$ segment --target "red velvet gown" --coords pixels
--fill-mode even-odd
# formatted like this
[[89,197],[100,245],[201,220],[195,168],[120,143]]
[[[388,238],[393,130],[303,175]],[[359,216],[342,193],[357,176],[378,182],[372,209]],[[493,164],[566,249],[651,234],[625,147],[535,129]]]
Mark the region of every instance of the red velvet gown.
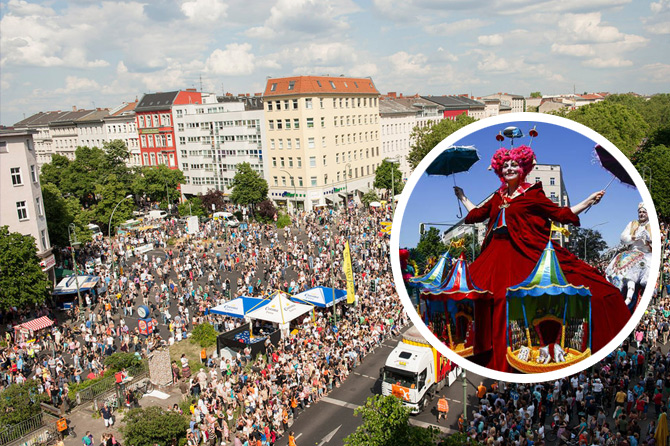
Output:
[[[512,372],[506,360],[506,289],[521,282],[529,276],[541,256],[550,236],[551,221],[579,225],[579,218],[567,207],[560,207],[545,196],[541,183],[530,184],[526,183],[520,187],[521,194],[511,199],[507,198],[503,221],[501,217],[501,206],[504,202],[502,193],[498,191],[485,203],[469,212],[465,219],[468,224],[479,222],[489,219],[486,238],[481,253],[468,269],[474,282],[479,288],[490,290],[493,294],[492,309],[480,305],[475,316],[476,328],[475,351],[486,351],[492,347],[491,354],[472,358],[476,362],[493,370]],[[567,250],[555,244],[555,252],[565,276],[571,284],[588,286],[592,294],[592,351],[595,352],[604,347],[624,326],[631,316],[618,289],[612,285],[592,267],[580,260]]]

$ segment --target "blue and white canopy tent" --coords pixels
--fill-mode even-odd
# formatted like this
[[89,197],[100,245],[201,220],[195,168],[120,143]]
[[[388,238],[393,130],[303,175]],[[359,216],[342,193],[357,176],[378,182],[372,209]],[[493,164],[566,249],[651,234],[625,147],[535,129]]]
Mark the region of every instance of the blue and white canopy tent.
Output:
[[258,309],[270,303],[269,299],[258,298],[252,297],[240,296],[210,309],[210,313],[218,314],[238,318],[243,318],[250,312]]
[[329,308],[336,304],[346,300],[346,290],[337,289],[320,286],[308,290],[289,297],[295,302],[309,304],[322,308]]
[[79,284],[79,292],[89,292],[95,288],[100,280],[98,276],[88,275],[79,275],[76,277],[73,275],[64,278],[57,284],[52,293],[53,295],[76,294],[77,292],[77,281]]
[[[507,301],[507,359],[511,366],[522,372],[529,373],[537,373],[550,371],[566,367],[591,355],[591,292],[588,287],[572,285],[567,280],[562,270],[550,239],[533,271],[524,281],[507,289],[506,297]],[[536,360],[540,348],[556,344],[566,351],[565,362],[558,363],[538,364]],[[530,349],[530,356],[528,360],[521,360],[518,356],[522,347]]]

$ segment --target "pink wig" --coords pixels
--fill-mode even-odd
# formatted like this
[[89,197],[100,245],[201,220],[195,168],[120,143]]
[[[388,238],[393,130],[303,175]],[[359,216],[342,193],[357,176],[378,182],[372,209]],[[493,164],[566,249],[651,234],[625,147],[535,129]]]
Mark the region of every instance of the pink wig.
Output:
[[503,165],[507,160],[514,160],[519,164],[521,181],[523,181],[528,174],[532,169],[534,165],[535,155],[531,148],[525,145],[521,145],[510,150],[503,148],[500,149],[495,152],[491,160],[491,166],[497,175],[502,178],[502,171]]

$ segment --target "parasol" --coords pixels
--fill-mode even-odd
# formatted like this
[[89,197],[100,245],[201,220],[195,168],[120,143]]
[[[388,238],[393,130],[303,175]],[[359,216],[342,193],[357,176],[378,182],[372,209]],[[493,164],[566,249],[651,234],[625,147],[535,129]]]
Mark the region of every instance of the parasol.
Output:
[[[448,176],[456,173],[468,171],[472,165],[478,161],[480,157],[475,147],[471,146],[451,146],[442,152],[426,169],[426,173],[430,176]],[[462,218],[462,213],[460,200],[458,200],[459,212],[458,218]],[[454,176],[454,186],[456,185]]]
[[[604,169],[610,172],[613,176],[612,178],[603,190],[607,190],[615,178],[625,184],[635,187],[635,183],[626,170],[615,157],[599,144],[595,145],[595,153],[599,162]],[[586,213],[592,206],[591,204],[584,212]]]

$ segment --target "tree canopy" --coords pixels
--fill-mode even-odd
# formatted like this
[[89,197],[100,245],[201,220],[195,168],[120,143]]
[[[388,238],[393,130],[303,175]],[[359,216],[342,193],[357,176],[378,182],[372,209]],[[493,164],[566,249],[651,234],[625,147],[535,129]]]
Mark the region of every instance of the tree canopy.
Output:
[[435,227],[431,227],[420,236],[420,240],[416,247],[416,248],[410,250],[412,259],[415,260],[422,271],[427,259],[434,256],[436,257],[447,251],[447,246],[442,241],[439,229]]
[[0,309],[4,310],[14,306],[18,308],[35,304],[42,304],[50,294],[52,284],[39,265],[40,261],[37,255],[37,249],[34,237],[13,232],[9,232],[8,226],[1,226],[0,231]]
[[[209,213],[222,210],[225,205],[224,192],[219,190],[213,189],[209,189],[206,193],[200,196],[203,206],[208,214]],[[214,208],[211,206],[214,205]]]
[[237,166],[237,170],[233,180],[231,199],[235,204],[246,205],[254,205],[266,200],[269,188],[267,183],[258,172],[254,171],[249,163],[241,163]]
[[670,145],[655,145],[651,146],[646,146],[634,154],[633,159],[633,163],[640,173],[647,177],[651,180],[648,186],[657,212],[661,218],[670,218],[670,187],[667,186],[670,184]]
[[400,171],[398,163],[394,163],[384,159],[381,164],[377,168],[375,174],[374,187],[378,189],[385,189],[389,191],[393,191],[393,193],[398,194],[402,192],[404,184],[402,180],[402,172]]
[[413,426],[409,423],[410,412],[409,408],[404,407],[399,399],[394,396],[373,395],[369,397],[365,405],[355,409],[354,414],[362,417],[363,422],[355,431],[343,440],[347,446],[405,446],[409,445],[418,446],[434,446],[439,432],[436,428],[425,428]]
[[171,204],[178,201],[180,194],[178,190],[179,184],[185,182],[185,177],[182,171],[175,169],[171,169],[163,164],[158,166],[146,166],[139,168],[132,185],[132,190],[137,197],[144,196],[148,197],[151,201]]
[[[588,262],[599,261],[602,251],[606,249],[608,245],[607,244],[602,237],[602,234],[598,231],[593,229],[577,227],[572,227],[570,230],[571,234],[569,240],[568,246],[571,252],[580,258]],[[633,215],[632,214],[631,220],[637,216]]]
[[179,444],[179,440],[185,438],[188,427],[188,423],[185,417],[175,412],[165,410],[157,405],[144,408],[136,408],[131,410],[125,415],[124,420],[125,425],[120,429],[126,444],[136,446],[149,446],[160,445]]
[[411,135],[412,144],[410,152],[407,159],[412,169],[415,169],[424,157],[441,141],[454,132],[467,125],[476,121],[474,118],[462,114],[457,116],[455,120],[443,119],[439,123],[430,125],[425,127],[415,127]]

